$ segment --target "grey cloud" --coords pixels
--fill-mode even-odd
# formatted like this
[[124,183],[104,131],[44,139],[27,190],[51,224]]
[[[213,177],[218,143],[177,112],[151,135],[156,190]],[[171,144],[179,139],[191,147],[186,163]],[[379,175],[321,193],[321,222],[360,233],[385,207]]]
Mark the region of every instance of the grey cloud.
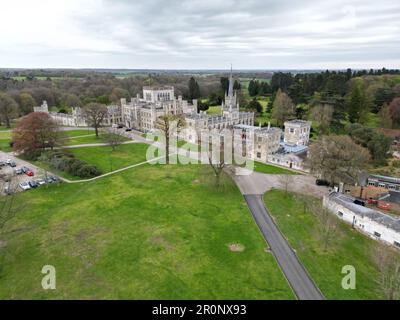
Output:
[[[72,26],[79,30],[80,45],[71,43],[65,49],[52,47],[48,43],[40,49],[41,35],[31,40],[34,44],[21,53],[20,49],[24,47],[24,39],[0,52],[0,59],[11,66],[23,66],[24,61],[38,67],[64,67],[185,68],[224,68],[232,61],[236,68],[306,68],[310,66],[323,68],[346,67],[346,62],[353,67],[400,67],[400,45],[398,38],[400,31],[400,3],[396,0],[362,0],[339,1],[253,0],[245,1],[223,0],[167,1],[155,0],[139,1],[117,0],[97,0],[81,10],[79,5],[66,14]],[[102,45],[86,48],[83,44],[86,38]],[[31,51],[36,57],[25,58]],[[65,53],[70,54],[66,60]]]

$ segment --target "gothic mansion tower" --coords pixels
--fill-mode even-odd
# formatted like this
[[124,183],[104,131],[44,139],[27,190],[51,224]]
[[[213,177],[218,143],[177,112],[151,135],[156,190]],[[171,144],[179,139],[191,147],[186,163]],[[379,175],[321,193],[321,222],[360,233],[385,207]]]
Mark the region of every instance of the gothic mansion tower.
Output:
[[209,115],[205,112],[202,111],[198,112],[193,112],[184,116],[188,127],[184,130],[183,137],[185,140],[193,143],[197,143],[197,135],[203,130],[210,130],[215,129],[219,130],[226,129],[231,129],[236,125],[248,125],[252,126],[254,123],[254,112],[239,112],[239,104],[237,101],[237,95],[233,88],[233,83],[232,68],[229,79],[228,92],[225,93],[225,101],[222,103],[220,115]]

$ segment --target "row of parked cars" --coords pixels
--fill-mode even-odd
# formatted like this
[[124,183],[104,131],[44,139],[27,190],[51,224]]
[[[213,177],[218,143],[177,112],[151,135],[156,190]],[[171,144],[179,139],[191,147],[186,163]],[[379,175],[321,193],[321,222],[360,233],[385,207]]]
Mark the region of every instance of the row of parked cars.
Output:
[[13,162],[11,159],[8,159],[4,161],[2,160],[0,160],[0,169],[5,166],[15,167],[17,166],[14,160]]
[[58,182],[60,181],[58,177],[54,176],[46,176],[48,177],[39,178],[28,181],[22,182],[19,185],[20,188],[25,191],[27,190],[36,188],[45,184],[48,184]]

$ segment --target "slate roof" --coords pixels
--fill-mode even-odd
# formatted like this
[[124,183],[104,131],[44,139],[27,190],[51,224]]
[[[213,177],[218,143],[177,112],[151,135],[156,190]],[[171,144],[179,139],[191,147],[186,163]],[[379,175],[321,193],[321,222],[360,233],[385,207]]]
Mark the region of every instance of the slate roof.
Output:
[[379,211],[375,210],[359,205],[352,203],[356,199],[354,198],[340,193],[334,192],[329,195],[329,199],[341,205],[355,213],[357,215],[362,217],[366,217],[397,232],[400,232],[400,218],[395,218]]

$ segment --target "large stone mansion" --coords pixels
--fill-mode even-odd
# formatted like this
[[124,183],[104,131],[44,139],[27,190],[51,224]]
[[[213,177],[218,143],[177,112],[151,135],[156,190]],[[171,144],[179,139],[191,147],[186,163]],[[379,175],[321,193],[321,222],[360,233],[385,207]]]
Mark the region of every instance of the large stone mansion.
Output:
[[[176,98],[173,86],[144,86],[142,97],[138,94],[135,98],[131,98],[129,102],[125,99],[121,99],[120,104],[107,106],[108,112],[102,125],[109,126],[116,124],[122,124],[126,127],[142,132],[152,132],[156,129],[155,125],[157,118],[165,114],[170,113],[184,117],[187,126],[180,134],[180,138],[192,143],[196,143],[199,132],[206,130],[214,130],[233,129],[240,132],[243,137],[251,135],[253,142],[248,146],[246,151],[247,157],[263,162],[269,162],[296,169],[303,169],[303,160],[307,153],[311,125],[310,121],[294,120],[285,122],[285,130],[273,127],[261,127],[254,126],[254,113],[240,111],[237,95],[233,88],[233,79],[231,71],[228,90],[225,94],[225,98],[221,108],[221,113],[216,115],[210,115],[206,112],[197,110],[197,100],[193,100],[191,104],[180,96]],[[79,107],[72,108],[72,114],[49,112],[47,104],[44,100],[42,106],[33,108],[35,112],[47,112],[59,124],[65,126],[88,126]]]

